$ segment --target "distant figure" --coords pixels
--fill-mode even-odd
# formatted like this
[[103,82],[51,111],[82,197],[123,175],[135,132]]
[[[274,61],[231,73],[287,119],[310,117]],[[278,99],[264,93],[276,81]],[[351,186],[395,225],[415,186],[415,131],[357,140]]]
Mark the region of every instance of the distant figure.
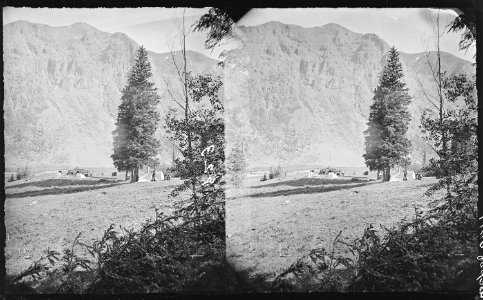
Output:
[[416,173],[416,180],[421,180],[422,179],[422,175],[420,173]]
[[260,181],[264,181],[268,180],[267,174],[266,171]]
[[62,176],[62,171],[58,171],[57,176],[56,174],[56,178],[61,178]]
[[406,169],[403,173],[403,181],[407,181],[408,180],[407,177],[407,172]]
[[315,177],[314,176],[314,172],[312,169],[309,173],[309,178]]
[[156,176],[155,178],[156,172],[155,168],[152,173],[152,177],[151,181],[156,181]]
[[163,180],[169,181],[171,179],[169,174],[166,174],[164,178],[166,178]]

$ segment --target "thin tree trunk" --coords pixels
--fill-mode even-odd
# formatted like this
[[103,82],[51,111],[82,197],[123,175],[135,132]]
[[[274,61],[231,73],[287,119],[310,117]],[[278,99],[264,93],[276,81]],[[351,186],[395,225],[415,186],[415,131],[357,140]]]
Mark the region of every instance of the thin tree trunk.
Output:
[[126,170],[125,176],[125,180],[127,180],[128,176],[128,170]]
[[[447,150],[448,150],[447,141],[448,137],[445,129],[443,126],[443,94],[442,90],[443,88],[441,68],[440,47],[439,14],[438,10],[437,21],[438,32],[437,41],[437,47],[438,69],[438,76],[439,80],[438,85],[439,90],[438,90],[440,101],[440,109],[439,113],[440,117],[440,124],[442,139],[442,157],[439,159],[444,161],[448,159]],[[451,194],[451,187],[450,189],[451,181],[451,174],[446,169],[443,165],[440,169],[441,173],[446,179],[446,190],[449,201],[450,210],[452,209]]]
[[389,181],[390,179],[390,167],[387,167],[383,169],[383,182]]
[[[188,127],[189,121],[189,108],[188,85],[187,61],[186,54],[186,36],[185,29],[184,14],[183,17],[183,31],[182,35],[183,41],[183,51],[182,51],[184,63],[184,78],[185,100],[185,125],[187,129],[187,134],[188,154],[189,160],[193,169],[193,161],[194,161],[192,145],[192,138],[191,131]],[[196,207],[197,196],[196,191],[196,174],[192,169],[191,174],[191,185],[192,193],[195,203]]]

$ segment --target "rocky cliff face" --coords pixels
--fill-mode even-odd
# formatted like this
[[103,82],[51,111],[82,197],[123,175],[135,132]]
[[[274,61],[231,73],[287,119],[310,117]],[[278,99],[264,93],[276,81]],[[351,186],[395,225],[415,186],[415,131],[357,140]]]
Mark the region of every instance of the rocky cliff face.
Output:
[[[365,130],[373,95],[375,89],[390,46],[375,34],[357,34],[337,24],[329,24],[315,28],[307,28],[275,22],[271,22],[255,27],[241,27],[244,37],[244,48],[231,52],[227,77],[244,83],[245,87],[227,99],[227,140],[242,134],[246,135],[250,167],[267,167],[278,164],[298,166],[363,166],[364,140],[363,131]],[[423,152],[430,150],[421,138],[418,128],[422,111],[431,106],[423,97],[419,80],[427,93],[434,93],[434,85],[425,53],[413,54],[400,53],[406,82],[413,99],[410,108],[412,114],[409,135],[413,143],[413,162],[421,161]],[[442,53],[442,69],[450,73],[475,73],[470,63],[446,53]],[[428,59],[435,66],[435,53],[431,53]]]
[[[109,34],[84,23],[77,23],[70,26],[55,27],[21,21],[3,25],[4,69],[4,83],[5,159],[6,167],[17,167],[27,164],[31,166],[90,166],[109,167],[113,165],[110,156],[112,152],[112,132],[121,96],[121,92],[127,81],[127,75],[134,61],[135,53],[139,46],[124,33]],[[176,93],[179,89],[176,72],[170,53],[157,53],[149,52],[154,80],[162,99],[159,109],[163,115],[173,104],[168,95],[165,80]],[[191,69],[195,72],[217,72],[216,61],[199,53],[188,51],[188,59]],[[166,153],[170,148],[167,142],[163,149]],[[180,56],[177,52],[175,56],[179,62]],[[159,135],[164,131],[160,128]]]

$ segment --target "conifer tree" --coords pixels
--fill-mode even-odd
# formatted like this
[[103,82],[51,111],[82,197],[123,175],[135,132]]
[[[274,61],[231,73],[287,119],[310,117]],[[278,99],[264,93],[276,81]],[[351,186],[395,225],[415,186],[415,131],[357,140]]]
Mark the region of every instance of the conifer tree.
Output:
[[247,163],[245,151],[242,139],[238,139],[235,144],[228,158],[228,169],[232,176],[232,180],[235,187],[239,187],[243,185],[246,174]]
[[152,76],[150,63],[149,63],[146,49],[142,46],[137,52],[135,62],[128,76],[128,80],[127,84],[123,90],[116,123],[116,128],[113,132],[114,142],[114,153],[111,157],[116,167],[120,170],[130,170],[132,174],[131,178],[132,182],[137,182],[139,175],[139,169],[148,163],[149,159],[156,155],[157,150],[159,146],[159,140],[154,136],[160,117],[157,107],[160,98],[155,87],[153,82],[150,81]]
[[399,60],[399,54],[393,46],[389,51],[389,55],[385,66],[380,76],[379,84],[374,93],[373,102],[370,109],[368,128],[364,133],[365,137],[366,152],[363,156],[368,167],[372,170],[383,170],[383,181],[388,181],[390,177],[390,168],[405,160],[409,154],[410,150],[411,144],[406,135],[411,116],[408,110],[408,106],[411,100],[404,82],[402,81],[403,77],[402,65]]

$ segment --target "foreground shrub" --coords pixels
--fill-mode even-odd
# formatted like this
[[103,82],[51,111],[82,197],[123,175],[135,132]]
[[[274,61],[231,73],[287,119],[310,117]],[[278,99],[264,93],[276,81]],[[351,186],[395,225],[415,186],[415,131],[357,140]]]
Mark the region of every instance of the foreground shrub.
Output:
[[284,292],[307,292],[316,291],[343,292],[347,290],[347,286],[349,282],[344,276],[344,274],[350,273],[353,267],[351,259],[342,257],[335,255],[335,250],[338,243],[341,233],[340,231],[333,243],[331,252],[327,252],[324,248],[313,249],[308,255],[304,256],[295,262],[286,270],[277,276],[270,287],[271,291]]
[[122,292],[138,292],[143,293],[150,292],[179,292],[196,290],[196,284],[210,268],[218,266],[223,262],[224,254],[224,242],[216,231],[221,228],[218,224],[209,222],[195,228],[186,223],[181,226],[171,225],[172,218],[160,215],[160,219],[152,223],[148,223],[139,231],[127,230],[125,235],[117,235],[113,230],[112,226],[106,231],[102,239],[89,247],[90,253],[96,258],[97,264],[92,283],[87,292],[117,293]]
[[476,254],[476,250],[473,246],[476,242],[476,237],[472,237],[468,234],[460,234],[464,232],[470,233],[476,226],[476,219],[472,220],[468,218],[457,220],[447,216],[440,217],[433,215],[422,216],[418,211],[416,217],[412,222],[402,224],[398,227],[386,231],[385,235],[381,239],[376,233],[372,226],[366,229],[363,236],[349,248],[358,255],[357,268],[354,279],[348,289],[352,291],[434,291],[453,290],[457,289],[453,283],[458,281],[460,274],[470,271],[468,263]]
[[477,225],[477,219],[471,214],[458,214],[446,213],[436,208],[425,214],[418,210],[414,219],[410,221],[405,221],[391,229],[384,228],[383,234],[377,232],[372,225],[366,228],[361,238],[349,243],[335,239],[333,248],[338,244],[345,245],[354,256],[355,260],[325,252],[324,248],[312,250],[309,256],[300,259],[277,277],[272,286],[273,291],[327,291],[350,292],[431,291],[450,291],[469,292],[477,289],[476,282],[467,279],[478,277],[478,270],[474,263],[477,252],[476,246],[477,238],[473,233]]

